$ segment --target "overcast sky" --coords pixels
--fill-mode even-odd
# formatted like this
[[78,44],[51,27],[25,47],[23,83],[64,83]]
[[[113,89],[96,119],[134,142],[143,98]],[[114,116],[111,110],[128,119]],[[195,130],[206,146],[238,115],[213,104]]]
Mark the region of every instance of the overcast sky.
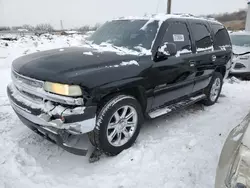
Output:
[[[55,28],[60,28],[60,20],[63,20],[63,24],[65,28],[74,27],[78,27],[87,24],[93,25],[97,22],[103,22],[112,18],[122,16],[141,16],[147,13],[166,12],[167,0],[0,0],[0,25],[5,25],[10,26],[28,24],[35,25],[39,23],[51,23]],[[236,11],[239,9],[247,7],[247,0],[172,0],[172,12],[177,13],[190,13],[195,15],[216,13],[231,12]]]

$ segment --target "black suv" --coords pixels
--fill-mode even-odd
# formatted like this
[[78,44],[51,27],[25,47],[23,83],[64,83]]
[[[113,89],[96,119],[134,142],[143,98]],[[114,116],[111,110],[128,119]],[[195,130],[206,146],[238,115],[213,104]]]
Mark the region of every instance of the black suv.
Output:
[[133,144],[138,136],[144,118],[154,118],[194,103],[200,101],[207,105],[213,105],[217,101],[221,91],[223,80],[226,76],[231,65],[232,50],[231,43],[227,30],[219,23],[215,21],[183,15],[157,15],[147,18],[121,18],[106,23],[84,42],[83,47],[74,47],[62,49],[56,49],[27,55],[14,60],[12,67],[12,76],[13,82],[8,86],[7,91],[11,105],[23,123],[36,132],[54,142],[69,152],[85,156],[88,150],[71,146],[67,141],[69,136],[87,133],[92,144],[101,151],[109,155],[116,155]]

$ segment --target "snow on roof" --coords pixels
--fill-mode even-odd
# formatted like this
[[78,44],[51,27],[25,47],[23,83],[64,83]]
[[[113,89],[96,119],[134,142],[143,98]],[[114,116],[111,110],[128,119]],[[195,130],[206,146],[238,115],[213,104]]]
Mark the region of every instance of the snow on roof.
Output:
[[161,22],[168,20],[166,19],[175,18],[192,19],[197,19],[201,20],[208,21],[220,24],[221,23],[212,18],[201,17],[197,17],[190,14],[155,14],[153,15],[147,15],[140,17],[132,16],[122,17],[114,19],[115,20],[154,20],[163,21]]

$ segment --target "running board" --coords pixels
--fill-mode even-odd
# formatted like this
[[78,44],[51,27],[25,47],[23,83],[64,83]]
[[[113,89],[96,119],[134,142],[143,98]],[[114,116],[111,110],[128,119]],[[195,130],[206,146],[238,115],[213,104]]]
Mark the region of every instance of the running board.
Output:
[[193,97],[190,98],[179,102],[171,105],[165,106],[164,106],[161,108],[157,108],[157,109],[150,112],[149,113],[150,118],[155,118],[169,113],[177,110],[191,105],[207,97],[205,96],[207,95],[203,94],[201,95],[200,95]]

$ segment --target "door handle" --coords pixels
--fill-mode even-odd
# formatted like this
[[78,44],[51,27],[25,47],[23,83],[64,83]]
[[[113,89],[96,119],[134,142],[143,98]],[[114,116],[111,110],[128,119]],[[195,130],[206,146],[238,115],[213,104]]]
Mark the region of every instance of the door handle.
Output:
[[214,55],[212,55],[211,59],[213,62],[216,61],[217,57]]
[[190,67],[194,67],[196,64],[196,62],[194,61],[189,61],[189,63]]

